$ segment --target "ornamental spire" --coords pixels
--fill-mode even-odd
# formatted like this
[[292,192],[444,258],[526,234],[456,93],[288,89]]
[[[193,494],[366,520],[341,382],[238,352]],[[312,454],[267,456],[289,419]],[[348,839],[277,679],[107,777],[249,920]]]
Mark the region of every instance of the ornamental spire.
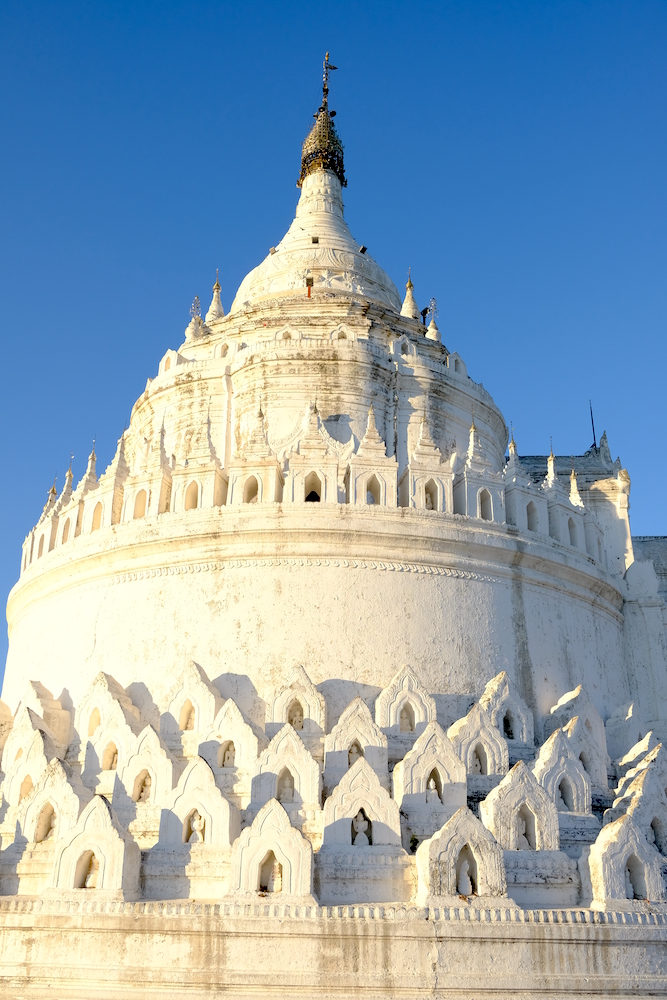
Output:
[[328,109],[329,82],[329,73],[338,69],[329,62],[329,54],[327,51],[323,65],[323,92],[322,103],[315,116],[315,123],[302,145],[301,170],[296,186],[301,187],[305,177],[317,170],[327,170],[333,172],[338,178],[342,186],[347,185],[344,172],[343,147],[333,122],[336,112]]

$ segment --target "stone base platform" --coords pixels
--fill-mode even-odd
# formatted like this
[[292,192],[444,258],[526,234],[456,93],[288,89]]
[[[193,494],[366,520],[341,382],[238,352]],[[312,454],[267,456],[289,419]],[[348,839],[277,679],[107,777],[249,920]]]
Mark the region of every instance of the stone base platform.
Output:
[[503,907],[476,910],[465,906],[428,909],[398,906],[303,907],[268,903],[212,904],[193,902],[65,902],[11,897],[0,902],[0,996],[20,1000],[47,997],[56,1000],[107,1000],[251,997],[276,1000],[285,996],[327,1000],[406,1000],[416,998],[523,1000],[545,994],[548,998],[667,996],[667,916],[657,912],[603,913],[586,910],[525,910]]

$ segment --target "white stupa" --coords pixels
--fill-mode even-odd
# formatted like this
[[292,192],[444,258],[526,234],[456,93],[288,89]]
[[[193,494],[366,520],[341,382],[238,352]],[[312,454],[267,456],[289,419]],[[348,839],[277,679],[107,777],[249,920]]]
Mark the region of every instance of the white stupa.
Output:
[[667,991],[664,871],[667,864],[667,662],[664,540],[630,537],[628,474],[609,452],[606,435],[582,457],[521,456],[490,393],[468,375],[464,347],[434,309],[426,326],[409,277],[405,297],[348,228],[343,212],[344,160],[330,105],[326,56],[322,104],[303,147],[296,217],[283,239],[243,281],[227,314],[217,276],[206,315],[196,299],[182,345],[166,351],[136,405],[110,466],[99,476],[93,449],[83,479],[52,492],[23,545],[20,576],[8,600],[9,648],[0,711],[2,784],[0,874],[0,979],[8,995],[142,997],[149,995],[347,997],[571,995]]

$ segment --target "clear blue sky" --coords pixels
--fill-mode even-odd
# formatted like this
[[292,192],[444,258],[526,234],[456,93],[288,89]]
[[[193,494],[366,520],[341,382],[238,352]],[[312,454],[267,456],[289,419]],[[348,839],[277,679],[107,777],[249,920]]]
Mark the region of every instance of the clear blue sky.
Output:
[[[402,288],[410,264],[420,306],[437,297],[445,343],[459,352],[514,425],[520,454],[547,453],[551,434],[557,454],[582,453],[592,443],[587,400],[592,396],[598,437],[606,427],[611,449],[630,471],[633,534],[667,534],[667,475],[663,444],[667,298],[667,4],[663,2],[474,2],[329,4],[56,2],[3,1],[0,7],[0,317],[4,367],[0,397],[5,475],[0,497],[0,594],[3,601],[18,576],[21,542],[39,515],[56,471],[59,488],[73,450],[76,481],[96,435],[100,471],[108,464],[134,402],[166,349],[179,346],[195,293],[207,307],[217,266],[227,309],[241,280],[288,228],[296,202],[300,147],[320,100],[321,61],[327,48],[339,70],[332,78],[332,97],[347,162],[346,214],[351,230]],[[0,637],[0,665],[7,648]],[[38,663],[25,668],[38,678]]]

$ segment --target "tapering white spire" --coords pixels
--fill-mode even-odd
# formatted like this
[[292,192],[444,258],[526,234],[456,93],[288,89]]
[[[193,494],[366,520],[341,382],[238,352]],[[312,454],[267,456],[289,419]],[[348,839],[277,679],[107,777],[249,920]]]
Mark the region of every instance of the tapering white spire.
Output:
[[402,316],[419,320],[421,319],[421,313],[414,297],[413,290],[413,285],[410,274],[411,269],[409,269],[408,276],[408,280],[406,284],[406,294],[400,312]]
[[584,504],[578,490],[577,479],[574,468],[572,468],[570,479],[570,494],[569,499],[573,506],[579,506],[583,508]]
[[223,318],[225,314],[220,295],[221,291],[221,287],[219,283],[219,272],[216,268],[216,280],[213,289],[213,294],[210,306],[205,318],[205,322],[207,325],[215,322]]
[[429,310],[431,318],[426,333],[426,338],[434,341],[441,344],[441,339],[440,332],[436,324],[437,304],[435,298],[431,298],[429,305]]

